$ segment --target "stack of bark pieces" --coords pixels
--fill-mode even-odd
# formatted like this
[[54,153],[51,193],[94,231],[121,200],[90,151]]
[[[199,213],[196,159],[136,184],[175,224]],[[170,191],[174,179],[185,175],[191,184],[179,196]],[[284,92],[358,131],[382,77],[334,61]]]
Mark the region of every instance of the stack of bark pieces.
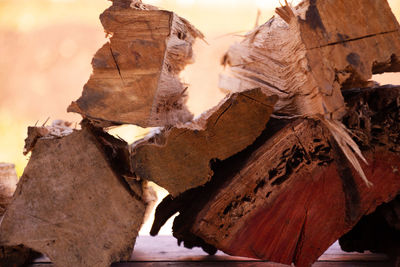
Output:
[[[92,62],[93,72],[79,99],[71,104],[68,110],[82,114],[81,130],[74,130],[64,123],[56,122],[52,126],[30,127],[24,153],[33,152],[0,226],[0,244],[6,246],[22,245],[45,254],[58,266],[109,266],[112,262],[128,260],[150,201],[146,183],[151,180],[170,192],[157,208],[151,234],[156,235],[165,222],[178,211],[173,227],[173,235],[188,248],[199,246],[212,255],[219,249],[231,255],[251,257],[300,266],[310,266],[338,238],[346,249],[362,251],[366,249],[395,254],[400,250],[399,242],[395,240],[396,248],[385,246],[374,247],[357,236],[361,224],[376,226],[375,221],[388,221],[386,232],[399,234],[398,202],[395,198],[400,192],[400,87],[378,85],[370,81],[372,74],[400,71],[400,27],[385,0],[323,1],[305,0],[295,7],[287,4],[277,9],[277,16],[250,32],[241,43],[233,45],[223,58],[223,63],[230,66],[221,77],[220,87],[231,92],[218,105],[194,119],[185,106],[186,86],[179,81],[179,73],[193,58],[192,45],[195,39],[204,37],[189,22],[171,12],[163,11],[135,0],[113,0],[113,4],[99,17],[110,40],[95,54]],[[159,127],[154,133],[131,145],[108,134],[107,127],[131,123],[144,127]],[[367,164],[358,162],[355,153],[365,158]],[[378,220],[370,220],[364,215],[375,216]],[[376,207],[391,201],[387,207]]]

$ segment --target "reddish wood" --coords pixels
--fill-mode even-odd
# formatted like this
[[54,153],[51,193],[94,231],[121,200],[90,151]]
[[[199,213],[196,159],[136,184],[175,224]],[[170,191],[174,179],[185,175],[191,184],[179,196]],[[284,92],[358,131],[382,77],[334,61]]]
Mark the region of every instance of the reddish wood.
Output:
[[[400,191],[400,156],[399,143],[400,111],[399,106],[400,88],[384,87],[357,91],[346,92],[346,100],[349,108],[343,122],[353,131],[354,139],[362,149],[370,165],[361,166],[375,186],[368,188],[349,163],[327,128],[319,121],[299,119],[285,124],[275,119],[269,122],[263,134],[251,147],[229,159],[213,166],[214,175],[210,182],[203,187],[186,192],[176,199],[167,199],[161,204],[169,214],[180,213],[174,222],[174,235],[188,247],[200,246],[207,250],[211,246],[232,255],[258,258],[288,264],[294,263],[298,266],[309,266],[336,240],[354,227],[363,215],[373,212],[379,204],[392,200]],[[166,218],[161,209],[157,209],[154,234]]]
[[[320,168],[312,173],[306,170],[302,171],[296,175],[297,180],[290,188],[279,193],[279,197],[270,204],[252,212],[252,216],[243,223],[243,227],[236,231],[237,235],[231,239],[225,239],[219,248],[229,254],[257,258],[261,258],[288,264],[293,262],[298,266],[307,266],[314,262],[329,246],[345,233],[351,229],[363,214],[367,214],[374,210],[376,205],[391,200],[400,190],[400,175],[393,172],[392,163],[400,164],[400,156],[390,152],[380,151],[376,153],[369,153],[367,157],[371,165],[363,167],[375,187],[370,190],[365,187],[361,180],[356,178],[357,190],[360,197],[358,204],[360,206],[352,205],[347,210],[346,196],[343,190],[343,182],[339,177],[337,164],[332,164],[327,168]],[[207,242],[209,239],[200,234]],[[204,230],[199,227],[198,231]]]

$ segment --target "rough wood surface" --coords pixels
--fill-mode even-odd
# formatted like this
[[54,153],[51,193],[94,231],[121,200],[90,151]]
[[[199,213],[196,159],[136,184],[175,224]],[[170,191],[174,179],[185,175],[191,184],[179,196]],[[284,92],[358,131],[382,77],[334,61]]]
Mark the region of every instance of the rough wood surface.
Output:
[[314,120],[298,120],[287,123],[274,119],[269,122],[266,130],[251,147],[229,159],[213,166],[214,175],[210,182],[203,187],[191,190],[174,199],[167,197],[160,206],[168,204],[165,210],[157,209],[156,214],[154,233],[156,233],[168,216],[177,212],[181,213],[174,221],[173,232],[175,237],[187,247],[200,246],[207,250],[212,246],[232,255],[259,258],[287,264],[294,263],[298,266],[309,266],[336,240],[354,227],[363,215],[373,212],[379,204],[392,200],[400,191],[400,174],[398,169],[400,165],[399,134],[400,111],[399,106],[400,88],[384,87],[374,89],[356,90],[346,93],[347,102],[350,108],[344,119],[345,125],[351,129],[355,140],[362,149],[371,164],[362,166],[370,179],[375,185],[369,189],[355,173],[325,126]]
[[217,106],[203,114],[197,119],[190,123],[172,128],[168,128],[146,140],[134,144],[132,148],[132,165],[136,175],[143,179],[152,181],[168,190],[171,195],[175,196],[187,190],[204,184],[209,180],[213,173],[210,166],[213,160],[223,160],[235,154],[249,146],[260,135],[269,119],[276,97],[268,97],[257,88],[228,96]]
[[[277,16],[250,32],[242,42],[232,45],[223,60],[224,64],[229,65],[229,69],[221,76],[220,87],[229,91],[240,91],[252,88],[259,87],[269,94],[275,94],[279,96],[279,100],[275,108],[276,113],[290,116],[299,115],[329,114],[333,118],[341,118],[346,112],[341,90],[367,84],[373,74],[389,71],[400,71],[400,27],[386,0],[364,0],[344,1],[340,0],[328,1],[304,0],[297,6],[277,9],[283,18]],[[288,15],[283,17],[282,12]]]
[[227,90],[239,91],[259,86],[268,94],[276,94],[280,97],[275,107],[275,115],[288,116],[304,116],[321,119],[330,130],[345,155],[367,184],[371,185],[358,160],[356,154],[365,162],[364,158],[356,144],[352,141],[346,130],[339,121],[347,111],[341,91],[350,88],[370,85],[371,74],[389,71],[400,71],[400,27],[386,0],[364,0],[344,1],[340,0],[328,1],[305,0],[295,7],[288,5],[277,9],[278,16],[274,17],[264,24],[250,32],[242,42],[232,46],[224,57],[223,63],[230,66],[226,73],[221,75],[220,87]]
[[17,245],[22,244],[45,254],[58,266],[109,266],[112,262],[125,260],[129,259],[138,231],[142,223],[145,209],[145,205],[141,197],[141,185],[137,182],[135,192],[129,188],[112,161],[108,159],[107,150],[95,136],[92,129],[83,125],[83,130],[74,132],[66,137],[49,139],[41,138],[36,141],[31,157],[18,186],[12,202],[4,216],[0,229],[0,243],[6,245]]
[[100,18],[106,33],[110,36],[109,40],[95,55],[92,61],[93,73],[85,86],[81,97],[70,105],[67,111],[79,113],[102,126],[127,123],[147,127],[170,125],[191,120],[193,115],[185,108],[185,96],[186,86],[179,81],[179,73],[193,58],[192,45],[196,37],[203,38],[202,34],[187,21],[172,12],[157,9],[151,6],[143,4],[139,1],[125,0],[114,0],[112,6],[103,12]]

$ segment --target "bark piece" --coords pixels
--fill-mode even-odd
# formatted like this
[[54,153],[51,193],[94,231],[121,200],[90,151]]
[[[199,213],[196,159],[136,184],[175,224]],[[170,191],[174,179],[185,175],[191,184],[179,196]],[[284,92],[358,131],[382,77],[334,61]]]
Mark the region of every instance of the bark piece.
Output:
[[68,108],[68,112],[77,112],[97,123],[101,126],[108,126],[112,124],[134,124],[144,127],[171,125],[192,120],[192,115],[185,106],[185,92],[187,87],[179,81],[178,75],[185,65],[192,62],[192,44],[197,37],[203,38],[203,35],[186,20],[169,11],[158,10],[154,7],[130,0],[118,1],[113,0],[113,5],[101,14],[100,19],[107,34],[111,36],[109,40],[95,55],[92,61],[93,73],[84,87],[82,96]]
[[132,148],[132,165],[136,175],[142,179],[153,181],[168,190],[171,195],[176,196],[180,193],[192,188],[205,184],[213,174],[210,165],[213,160],[223,160],[235,154],[249,146],[263,131],[273,109],[277,97],[267,97],[259,88],[229,95],[217,106],[203,114],[197,119],[191,123],[176,127],[163,129],[160,133],[147,140],[134,144]]
[[362,216],[373,212],[379,204],[392,200],[400,191],[400,174],[397,169],[400,165],[399,134],[400,110],[399,106],[400,88],[383,87],[381,88],[348,91],[345,96],[350,110],[344,118],[345,125],[352,130],[355,140],[361,148],[370,164],[363,167],[370,180],[375,184],[369,189],[356,174],[347,161],[343,153],[324,124],[310,119],[292,121],[270,120],[265,131],[253,145],[233,157],[214,166],[214,175],[210,182],[203,187],[186,192],[176,199],[166,199],[160,205],[165,209],[157,209],[155,222],[151,234],[155,234],[169,215],[179,212],[179,216],[175,218],[173,229],[174,236],[187,247],[200,246],[204,248],[206,243],[231,255],[258,258],[288,264],[294,263],[298,266],[310,266],[336,240],[355,226]]
[[58,266],[109,266],[113,261],[129,260],[135,240],[143,219],[145,208],[144,202],[141,198],[141,184],[137,182],[135,192],[130,189],[113,162],[109,158],[107,150],[99,140],[105,140],[104,136],[95,137],[93,129],[83,124],[83,130],[74,132],[68,136],[50,139],[42,138],[38,139],[32,153],[31,157],[18,186],[12,202],[7,211],[0,227],[0,243],[7,245],[17,245],[22,244],[45,254]]

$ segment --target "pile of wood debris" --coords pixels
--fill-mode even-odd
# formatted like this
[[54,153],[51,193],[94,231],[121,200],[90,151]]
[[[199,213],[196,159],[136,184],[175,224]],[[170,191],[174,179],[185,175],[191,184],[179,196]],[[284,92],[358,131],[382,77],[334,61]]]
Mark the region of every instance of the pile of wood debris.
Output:
[[[310,266],[338,238],[345,250],[370,250],[396,255],[400,254],[400,240],[395,238],[400,230],[399,194],[400,190],[400,86],[381,86],[371,81],[372,75],[387,72],[400,72],[400,27],[386,0],[319,1],[303,0],[297,7],[287,4],[276,9],[277,15],[247,34],[242,42],[233,45],[222,59],[226,68],[220,79],[220,88],[230,92],[218,105],[194,119],[185,104],[187,86],[179,80],[179,72],[193,60],[192,43],[203,35],[186,20],[171,12],[157,9],[138,0],[113,0],[113,4],[99,17],[109,38],[92,59],[93,73],[85,86],[81,97],[68,107],[68,111],[80,113],[83,117],[80,130],[70,128],[68,124],[58,121],[51,126],[29,127],[24,153],[32,153],[11,201],[15,176],[2,174],[3,168],[9,172],[10,166],[0,166],[1,200],[0,207],[5,211],[0,227],[0,243],[3,247],[0,263],[21,266],[38,252],[45,254],[58,266],[108,266],[114,262],[128,260],[143,220],[154,204],[154,193],[146,184],[151,181],[166,189],[170,193],[157,208],[151,234],[156,235],[165,222],[179,211],[173,226],[173,235],[188,248],[199,246],[212,255],[219,249],[231,255],[250,257],[299,266]],[[132,124],[144,127],[159,127],[158,131],[130,145],[106,132],[109,127]],[[373,233],[383,230],[389,234],[380,236]],[[374,243],[377,238],[391,241]]]

